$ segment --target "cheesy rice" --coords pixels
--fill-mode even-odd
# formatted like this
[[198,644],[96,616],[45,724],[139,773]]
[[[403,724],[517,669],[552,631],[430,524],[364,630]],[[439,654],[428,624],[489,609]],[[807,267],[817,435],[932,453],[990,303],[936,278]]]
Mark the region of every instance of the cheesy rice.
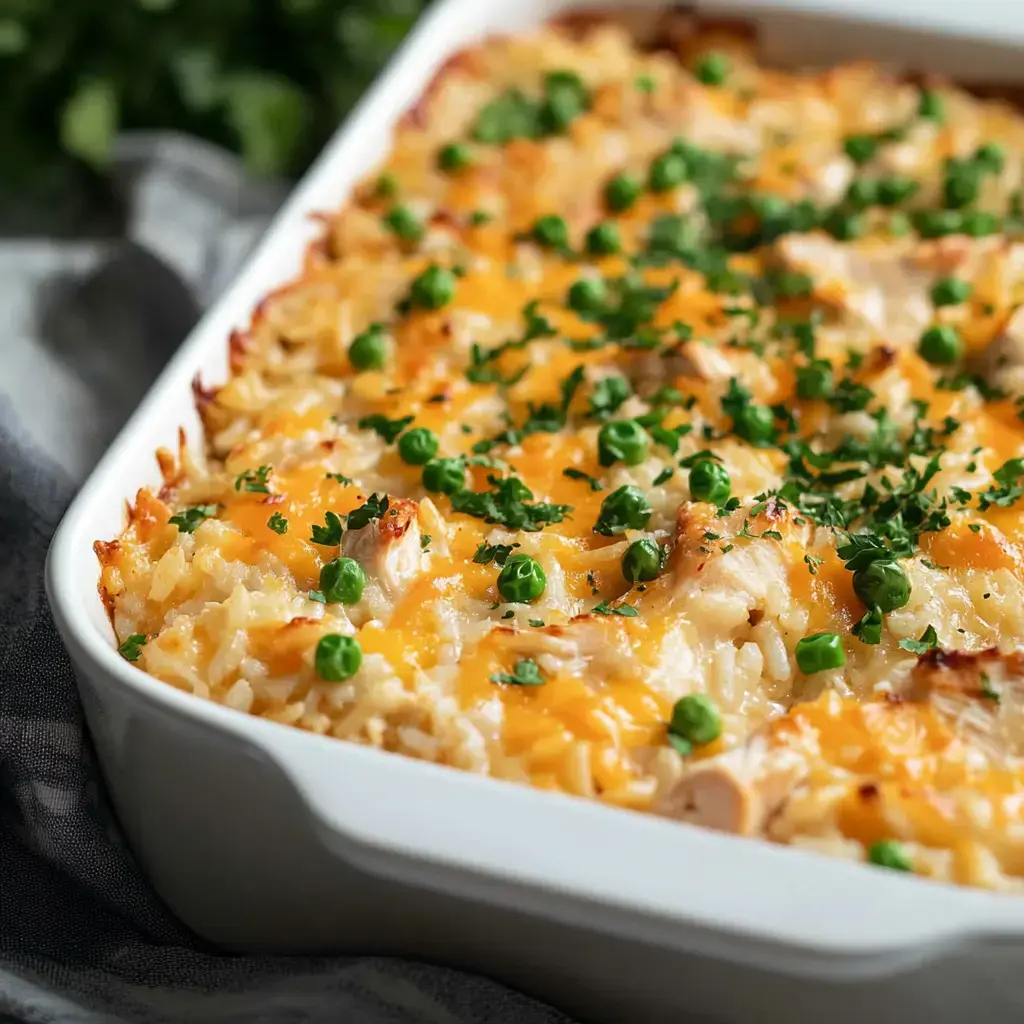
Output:
[[613,21],[583,19],[485,43],[453,58],[398,128],[388,160],[325,225],[300,277],[264,299],[247,330],[230,338],[231,379],[194,390],[206,431],[206,452],[160,452],[164,488],[138,492],[123,534],[98,545],[102,588],[124,656],[166,684],[252,715],[456,768],[945,880],[1016,891],[1024,887],[1024,392],[1024,121],[1014,108],[937,81],[909,82],[867,62],[793,74],[759,65],[754,40],[737,27],[673,16],[650,46]]

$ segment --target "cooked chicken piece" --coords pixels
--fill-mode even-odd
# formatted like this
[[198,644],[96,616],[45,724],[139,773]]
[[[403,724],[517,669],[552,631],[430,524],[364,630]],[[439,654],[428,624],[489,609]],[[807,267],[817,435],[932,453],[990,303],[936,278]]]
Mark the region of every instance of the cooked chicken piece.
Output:
[[744,835],[760,835],[793,790],[808,775],[809,767],[806,758],[798,751],[789,747],[771,747],[763,736],[756,736],[744,746],[698,763],[689,768],[665,797],[658,811],[665,816],[727,832]]
[[614,617],[600,617],[589,615],[582,615],[563,625],[558,624],[524,630],[506,627],[497,627],[504,645],[519,656],[537,658],[543,667],[553,671],[588,672],[598,681],[627,670],[635,658],[627,636],[623,633]]
[[972,369],[991,385],[1011,394],[1024,394],[1024,307],[1020,307],[1012,313],[1001,330],[992,340],[989,345],[972,360]]
[[708,382],[724,383],[737,375],[737,368],[721,348],[702,341],[691,341],[665,351],[639,353],[633,356],[624,370],[633,387],[642,392],[645,384],[657,386],[680,375]]
[[777,244],[777,250],[787,268],[810,274],[819,297],[832,298],[838,307],[870,327],[885,341],[896,346],[915,344],[934,316],[930,288],[936,277],[935,273],[918,265],[904,241],[874,248],[850,246],[818,234],[784,236]]
[[1024,757],[1024,654],[1017,652],[1005,655],[994,648],[976,653],[934,650],[922,656],[913,670],[906,698],[919,702],[929,702],[937,710],[953,721],[964,738],[991,755],[997,764],[1007,756]]
[[391,594],[397,593],[423,571],[427,556],[422,550],[418,502],[391,496],[388,509],[380,519],[373,520],[361,529],[344,531],[342,542],[342,554],[360,562],[367,574],[374,578]]

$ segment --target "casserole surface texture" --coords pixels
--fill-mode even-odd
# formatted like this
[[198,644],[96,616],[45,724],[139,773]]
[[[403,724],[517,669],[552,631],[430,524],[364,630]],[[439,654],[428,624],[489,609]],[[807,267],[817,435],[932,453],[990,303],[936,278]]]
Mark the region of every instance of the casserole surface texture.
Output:
[[221,387],[195,386],[207,449],[160,453],[163,490],[138,492],[123,535],[97,544],[102,589],[124,656],[166,683],[249,714],[466,770],[951,881],[1016,891],[1024,879],[1024,551],[1023,321],[1016,311],[1024,283],[1020,209],[1024,124],[1014,108],[938,81],[906,82],[868,63],[794,73],[759,66],[755,42],[740,27],[671,17],[650,47],[613,22],[576,19],[523,36],[493,39],[452,59],[399,128],[391,156],[339,213],[329,213],[301,277],[266,298],[246,331],[230,338],[232,377]]

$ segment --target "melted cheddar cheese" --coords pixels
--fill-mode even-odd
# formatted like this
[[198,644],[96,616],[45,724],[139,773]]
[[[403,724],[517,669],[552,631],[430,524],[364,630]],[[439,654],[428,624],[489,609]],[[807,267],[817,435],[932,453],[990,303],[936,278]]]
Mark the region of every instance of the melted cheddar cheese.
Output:
[[[912,84],[864,62],[813,73],[763,68],[750,37],[673,15],[646,46],[613,21],[584,21],[486,42],[453,58],[397,129],[390,156],[326,222],[300,277],[267,297],[231,344],[231,377],[214,388],[196,386],[206,449],[161,455],[165,487],[138,493],[122,535],[98,544],[101,584],[124,655],[166,683],[253,715],[471,771],[969,883],[1014,889],[1024,875],[1016,663],[1005,660],[1024,646],[1024,422],[1022,117],[1006,103],[979,100],[943,81]],[[957,654],[988,659],[968,687],[963,665],[928,660]]]

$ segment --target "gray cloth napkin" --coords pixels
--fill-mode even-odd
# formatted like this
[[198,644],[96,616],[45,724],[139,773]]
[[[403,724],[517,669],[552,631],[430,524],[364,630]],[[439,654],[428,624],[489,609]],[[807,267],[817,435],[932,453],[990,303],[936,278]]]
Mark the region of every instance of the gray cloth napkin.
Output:
[[199,314],[257,239],[284,190],[248,182],[232,157],[190,139],[134,135],[118,146],[117,170],[132,200],[127,240],[101,243],[0,240],[0,611],[0,1020],[72,1024],[118,1021],[146,1023],[354,1022],[358,1024],[563,1024],[568,1018],[484,979],[437,967],[382,958],[250,958],[218,954],[176,922],[149,887],[120,836],[93,760],[69,661],[55,630],[42,587],[43,560],[52,532],[78,484]]

